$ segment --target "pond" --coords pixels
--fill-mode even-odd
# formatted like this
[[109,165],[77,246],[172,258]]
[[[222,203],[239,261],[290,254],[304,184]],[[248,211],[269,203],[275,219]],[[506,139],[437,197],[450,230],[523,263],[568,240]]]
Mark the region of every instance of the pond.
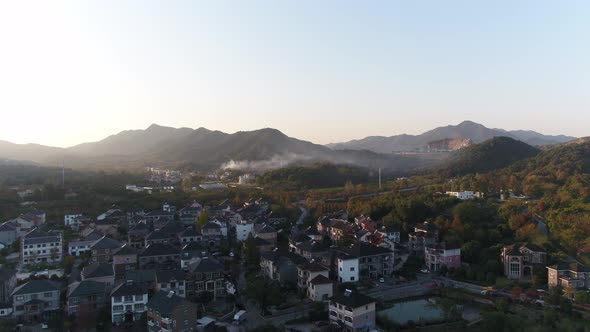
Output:
[[377,315],[385,317],[394,322],[401,325],[405,325],[409,321],[413,321],[417,323],[420,321],[429,322],[442,320],[444,316],[444,312],[436,305],[430,302],[426,299],[417,299],[415,300],[407,301],[395,303],[392,307],[379,311]]

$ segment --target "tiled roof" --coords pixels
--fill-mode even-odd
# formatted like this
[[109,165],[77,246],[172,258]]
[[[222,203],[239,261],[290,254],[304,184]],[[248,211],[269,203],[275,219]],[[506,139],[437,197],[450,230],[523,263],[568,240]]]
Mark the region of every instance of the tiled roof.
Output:
[[355,290],[354,290],[349,292],[350,291],[339,292],[334,295],[331,300],[337,303],[354,309],[374,302],[376,301],[374,299]]
[[352,256],[359,257],[357,258],[377,255],[387,254],[391,254],[392,250],[382,247],[377,246],[363,242],[358,242],[346,248],[338,249]]
[[69,293],[68,297],[83,297],[98,294],[106,294],[106,283],[98,282],[90,280],[86,280],[81,282]]
[[330,284],[332,283],[332,281],[323,275],[319,275],[310,281],[310,282],[315,285]]
[[137,250],[133,248],[126,244],[125,244],[112,255],[119,255],[117,256],[126,255],[130,255],[137,254]]
[[82,273],[84,279],[97,278],[105,277],[114,276],[114,272],[113,265],[106,263],[94,263],[96,264],[91,264],[83,268]]
[[125,278],[127,280],[131,280],[137,283],[151,283],[155,281],[156,274],[155,270],[150,270],[139,269],[135,270],[130,270],[126,271]]
[[141,257],[153,256],[170,255],[178,255],[180,254],[180,250],[173,246],[169,244],[161,243],[154,243],[145,248],[140,254]]
[[147,306],[150,309],[157,312],[164,317],[169,317],[177,306],[182,304],[184,301],[184,299],[172,293],[167,292],[163,291],[159,291],[148,301]]
[[158,283],[166,282],[170,282],[172,280],[185,280],[185,272],[182,270],[157,270],[156,273],[156,278]]
[[140,295],[143,295],[148,293],[148,289],[143,285],[138,283],[132,282],[124,282],[114,288],[111,294],[112,297],[117,296]]
[[12,295],[18,295],[38,293],[45,292],[56,291],[60,291],[60,285],[57,283],[49,280],[43,279],[37,280],[32,280],[18,287],[13,291]]
[[112,249],[116,249],[120,248],[123,244],[120,242],[111,238],[104,236],[103,237],[95,242],[91,247],[92,250]]
[[208,272],[223,271],[224,268],[225,267],[215,260],[211,258],[204,258],[199,261],[191,264],[189,266],[189,270],[194,273],[197,272],[204,273]]

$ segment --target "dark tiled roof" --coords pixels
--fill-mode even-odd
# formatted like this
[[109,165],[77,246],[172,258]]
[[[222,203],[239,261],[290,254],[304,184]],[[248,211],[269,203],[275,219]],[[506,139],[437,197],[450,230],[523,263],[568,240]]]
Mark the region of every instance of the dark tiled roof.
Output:
[[163,291],[159,291],[148,301],[147,306],[150,309],[157,312],[162,316],[169,317],[177,306],[182,304],[184,301],[184,299],[172,293],[167,292]]
[[140,254],[141,257],[153,256],[172,255],[180,255],[180,250],[173,246],[169,244],[161,243],[154,243],[145,248]]
[[91,264],[82,269],[82,274],[85,279],[105,277],[114,276],[114,270],[112,264],[104,263],[99,263],[95,264]]
[[376,246],[368,243],[362,242],[357,242],[349,247],[340,249],[342,251],[352,256],[359,257],[364,257],[378,255],[386,254],[390,254],[394,252],[389,249],[382,247]]
[[272,244],[268,241],[264,239],[258,237],[254,237],[254,242],[255,246],[265,246],[270,245]]
[[319,275],[310,281],[310,282],[315,285],[327,284],[331,284],[332,282],[332,281],[323,275]]
[[304,251],[312,252],[323,252],[328,250],[328,246],[324,244],[321,242],[310,240],[297,245],[297,248]]
[[132,270],[126,271],[125,279],[133,281],[137,283],[151,283],[155,281],[156,274],[155,270],[148,270],[138,269],[136,270]]
[[119,285],[111,292],[111,296],[119,296],[138,295],[148,294],[148,289],[144,286],[141,284],[133,282],[124,282]]
[[14,270],[9,270],[2,268],[0,268],[0,284],[1,284],[12,278],[14,275],[15,277],[16,271]]
[[40,279],[38,280],[32,280],[23,285],[20,286],[15,289],[12,295],[18,295],[38,293],[45,292],[56,291],[60,291],[60,284],[44,279]]
[[106,294],[106,285],[105,283],[88,280],[80,282],[70,293],[68,296],[71,297],[83,297],[98,294]]
[[93,241],[98,240],[104,236],[101,232],[95,229],[88,234],[84,237],[84,241]]
[[209,222],[203,226],[203,229],[221,229],[221,226],[218,224],[213,222]]
[[299,266],[301,270],[313,272],[327,271],[328,269],[325,267],[316,262],[307,262]]
[[276,231],[274,228],[269,225],[265,224],[261,224],[263,225],[255,225],[255,232],[258,234],[264,234],[275,233]]
[[355,290],[355,291],[348,292],[340,291],[333,296],[331,300],[339,304],[352,308],[356,308],[376,302],[374,299]]
[[36,244],[52,242],[60,242],[60,235],[52,232],[44,232],[36,228],[30,232],[26,234],[24,240],[24,244]]
[[427,249],[428,248],[443,250],[449,250],[460,249],[460,247],[459,245],[447,244],[446,242],[442,242],[440,243],[433,244],[431,245],[427,245]]
[[91,247],[92,250],[113,249],[117,249],[124,245],[120,242],[111,238],[105,236],[95,242]]
[[563,270],[575,272],[590,272],[590,268],[584,266],[578,263],[574,262],[560,262],[560,263],[549,266],[549,268],[557,270]]
[[157,282],[160,283],[165,282],[169,282],[172,280],[185,280],[185,272],[182,270],[157,270],[156,273]]
[[191,227],[189,227],[179,234],[182,237],[192,237],[200,235],[200,234]]
[[101,220],[97,220],[95,223],[96,225],[109,226],[119,225],[120,219],[118,218],[109,217]]
[[137,250],[125,244],[126,245],[124,245],[112,255],[120,255],[118,256],[125,255],[130,255],[137,254]]
[[210,258],[204,258],[197,262],[193,263],[189,265],[189,270],[194,273],[198,272],[201,273],[221,271],[223,271],[224,268],[225,267],[215,260]]
[[146,240],[163,240],[168,238],[165,234],[159,231],[152,231],[146,238]]

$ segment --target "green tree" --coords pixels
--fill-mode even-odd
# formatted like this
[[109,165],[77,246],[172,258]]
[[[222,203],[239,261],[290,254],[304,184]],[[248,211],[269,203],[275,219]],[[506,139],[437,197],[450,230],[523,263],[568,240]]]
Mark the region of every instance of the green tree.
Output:
[[192,178],[191,176],[187,176],[182,180],[182,184],[181,184],[183,191],[188,192],[192,191],[192,186],[193,188],[192,182]]
[[201,231],[201,230],[205,224],[206,225],[209,221],[208,211],[202,211],[199,215],[199,216],[195,221],[195,227],[194,227],[196,231]]
[[587,290],[580,290],[575,293],[575,301],[578,303],[587,303],[590,301],[590,297]]
[[244,252],[243,250],[244,257],[244,261],[247,267],[252,268],[258,268],[260,265],[260,253],[259,249],[256,245],[254,237],[250,234],[244,243]]
[[279,288],[276,284],[265,279],[259,278],[249,279],[246,291],[246,295],[257,303],[260,309],[261,314],[265,314],[267,310],[268,306],[280,303],[282,298],[282,295]]

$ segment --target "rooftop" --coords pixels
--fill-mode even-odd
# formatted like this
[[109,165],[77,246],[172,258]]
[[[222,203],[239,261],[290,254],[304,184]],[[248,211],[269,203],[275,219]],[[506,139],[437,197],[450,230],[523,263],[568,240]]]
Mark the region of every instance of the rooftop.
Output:
[[339,304],[352,308],[356,308],[376,302],[374,301],[376,300],[355,290],[350,290],[346,290],[337,292],[331,299],[333,301]]

